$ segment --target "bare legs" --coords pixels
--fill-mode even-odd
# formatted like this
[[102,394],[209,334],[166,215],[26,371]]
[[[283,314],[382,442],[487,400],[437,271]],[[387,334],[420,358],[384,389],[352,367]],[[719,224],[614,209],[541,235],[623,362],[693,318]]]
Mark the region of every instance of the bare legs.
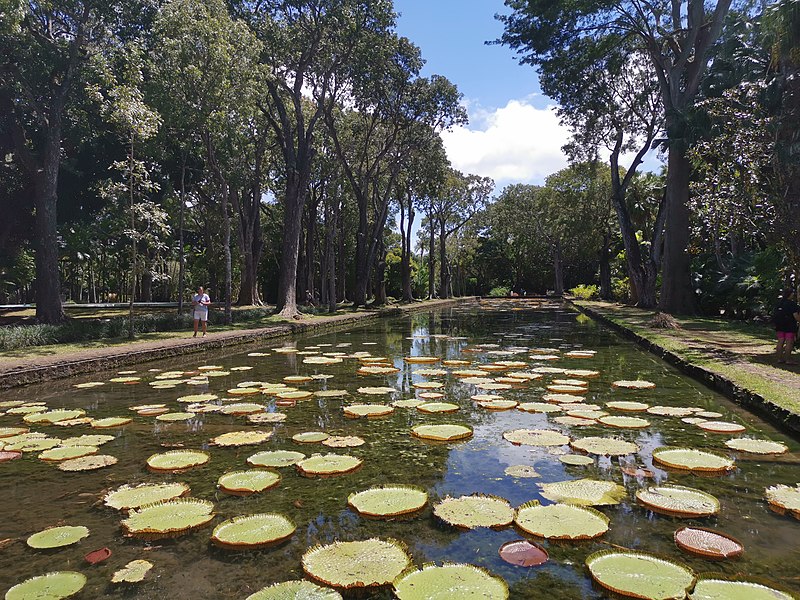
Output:
[[776,350],[776,359],[778,363],[791,363],[790,359],[794,346],[794,339],[790,338],[780,338],[777,343]]
[[[197,337],[198,327],[200,321],[199,319],[194,319],[194,333],[193,337]],[[205,330],[205,322],[204,324],[204,332]],[[781,343],[783,342],[778,342]]]

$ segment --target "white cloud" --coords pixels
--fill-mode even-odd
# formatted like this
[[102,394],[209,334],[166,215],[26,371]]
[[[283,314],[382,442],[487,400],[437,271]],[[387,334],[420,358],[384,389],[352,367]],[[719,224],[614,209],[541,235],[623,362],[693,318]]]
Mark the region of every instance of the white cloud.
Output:
[[493,177],[499,189],[510,183],[527,183],[542,184],[547,176],[567,166],[567,159],[560,149],[569,140],[569,131],[559,124],[554,105],[539,109],[525,99],[518,100],[509,100],[505,107],[487,111],[469,102],[465,105],[470,115],[471,126],[457,128],[442,134],[445,148],[453,166],[463,172]]

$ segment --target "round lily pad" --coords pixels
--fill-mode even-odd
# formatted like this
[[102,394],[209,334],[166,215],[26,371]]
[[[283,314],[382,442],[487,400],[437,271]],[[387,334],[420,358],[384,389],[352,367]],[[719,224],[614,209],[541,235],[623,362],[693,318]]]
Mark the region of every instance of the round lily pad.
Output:
[[613,482],[588,479],[575,480],[540,484],[542,490],[541,495],[551,501],[580,506],[595,506],[619,504],[620,500],[626,496],[625,488]]
[[29,428],[23,427],[0,427],[0,439],[19,435],[24,434],[29,432]]
[[744,548],[740,541],[725,534],[708,529],[703,528],[686,526],[674,531],[674,541],[679,548],[689,553],[707,558],[719,560],[738,557],[744,552]]
[[256,424],[270,424],[279,423],[285,421],[287,417],[286,413],[275,412],[270,413],[261,413],[248,415],[248,422]]
[[728,457],[711,452],[688,448],[661,447],[654,450],[652,454],[654,462],[671,468],[695,472],[714,473],[723,473],[734,469],[734,461]]
[[394,584],[395,595],[401,600],[426,600],[434,598],[438,600],[460,600],[464,598],[490,598],[494,600],[503,600],[509,597],[508,587],[504,580],[479,567],[467,564],[445,563],[441,566],[430,563],[418,570],[412,569],[405,572],[395,579]]
[[70,472],[95,470],[116,464],[118,460],[117,458],[109,455],[100,455],[96,454],[62,461],[57,466],[61,470]]
[[494,496],[477,494],[456,498],[447,497],[433,507],[433,514],[443,521],[454,526],[469,529],[481,527],[503,527],[511,524],[514,518],[514,512],[507,500]]
[[272,436],[272,432],[256,431],[235,431],[222,434],[211,439],[211,443],[221,447],[236,447],[248,445],[257,445],[269,440]]
[[214,528],[211,538],[212,542],[221,547],[237,549],[247,549],[260,547],[278,543],[290,537],[297,528],[287,517],[279,514],[267,513],[245,516],[238,516],[223,522]]
[[389,405],[371,404],[357,404],[343,407],[344,415],[353,418],[367,417],[371,418],[385,416],[391,414],[395,410],[393,406]]
[[744,581],[737,581],[709,578],[701,578],[697,583],[692,593],[688,596],[690,600],[793,600],[797,597],[759,583]]
[[439,441],[455,441],[465,439],[471,437],[473,433],[472,429],[461,425],[445,424],[439,425],[419,425],[412,428],[411,435],[421,439]]
[[398,391],[394,388],[388,387],[362,387],[357,389],[358,393],[369,395],[380,395],[394,393]]
[[415,513],[424,508],[428,501],[428,495],[424,490],[412,486],[400,485],[380,485],[348,496],[348,505],[362,515],[380,518],[388,518]]
[[691,407],[661,406],[652,406],[647,409],[647,413],[661,416],[680,417],[686,417],[692,415],[697,411]]
[[335,590],[317,585],[311,582],[303,580],[295,580],[279,583],[268,586],[247,597],[247,600],[342,600],[342,596]]
[[780,514],[784,514],[787,512],[796,518],[800,519],[800,483],[793,487],[781,484],[767,488],[766,498],[771,508]]
[[602,416],[596,420],[600,423],[608,426],[627,429],[640,429],[650,426],[650,422],[645,419],[635,417],[621,416],[610,416]]
[[276,468],[283,467],[287,467],[295,464],[306,457],[303,453],[293,451],[281,450],[269,451],[260,452],[251,456],[247,460],[248,464],[259,467],[272,467]]
[[228,404],[221,407],[219,412],[222,414],[238,416],[239,415],[249,415],[264,412],[265,406],[260,404],[252,403],[231,403],[233,404]]
[[612,386],[616,388],[639,390],[648,389],[652,389],[656,387],[655,383],[643,380],[619,380],[613,382]]
[[47,600],[58,600],[69,597],[81,591],[85,585],[87,580],[86,576],[81,573],[72,571],[58,571],[30,578],[10,588],[6,593],[5,600],[32,600],[36,599]]
[[39,458],[44,461],[56,462],[88,456],[97,453],[99,449],[93,446],[59,446],[46,450],[39,454]]
[[716,433],[740,433],[746,431],[746,427],[737,423],[726,422],[722,421],[705,421],[696,425],[705,431]]
[[560,462],[567,465],[574,466],[586,466],[594,464],[594,460],[590,457],[584,455],[572,454],[566,454],[559,457]]
[[638,452],[639,448],[637,444],[617,438],[595,437],[585,437],[573,441],[569,444],[573,449],[583,451],[591,454],[603,456],[623,456]]
[[216,394],[206,393],[208,394],[197,394],[182,396],[177,398],[177,402],[182,403],[204,403],[213,401],[219,398]]
[[133,560],[126,564],[125,566],[114,573],[111,579],[112,583],[136,583],[141,582],[154,565],[150,562],[146,560]]
[[568,385],[563,385],[553,384],[547,386],[547,390],[551,392],[562,394],[583,394],[587,393],[588,389],[582,386]]
[[514,465],[508,467],[504,470],[505,474],[517,478],[537,478],[541,476],[532,466],[524,465]]
[[531,413],[554,413],[561,412],[562,408],[558,405],[540,402],[528,402],[524,403],[520,403],[517,407],[518,410]]
[[214,518],[213,503],[205,500],[197,499],[180,498],[174,500],[148,505],[136,510],[132,510],[127,517],[121,523],[126,534],[132,536],[154,539],[182,534],[208,523]]
[[69,420],[81,417],[85,414],[85,411],[80,409],[74,409],[66,410],[55,410],[39,413],[29,414],[24,416],[23,419],[26,423],[55,423],[61,421]]
[[557,431],[542,429],[518,429],[509,431],[503,432],[503,438],[515,445],[523,445],[547,447],[548,446],[561,446],[569,443],[570,439],[569,437]]
[[603,535],[609,529],[609,519],[602,513],[592,508],[562,504],[552,504],[544,507],[537,501],[532,501],[520,506],[517,510],[514,522],[522,530],[532,535],[549,539],[574,540],[592,539]]
[[75,544],[89,535],[89,528],[82,526],[60,526],[46,529],[30,536],[26,541],[28,546],[35,549],[51,549]]
[[297,443],[318,443],[328,439],[329,435],[323,432],[304,432],[292,436],[292,440]]
[[502,545],[499,550],[500,557],[507,563],[518,566],[527,567],[538,566],[547,562],[549,556],[546,550],[540,546],[527,540],[513,540]]
[[115,437],[110,435],[96,434],[86,434],[83,435],[65,439],[61,441],[61,446],[65,447],[68,446],[83,446],[96,447],[111,441],[115,439]]
[[699,490],[682,486],[662,485],[639,490],[635,493],[637,500],[646,507],[656,512],[672,516],[685,517],[701,517],[710,516],[718,513],[720,509],[720,503],[715,497]]
[[145,483],[134,486],[124,485],[106,494],[103,498],[105,505],[118,510],[127,510],[139,508],[146,505],[178,498],[189,493],[190,489],[186,483]]
[[133,419],[126,417],[106,417],[108,418],[96,419],[92,419],[91,424],[92,428],[101,429],[120,427],[131,423]]
[[424,413],[452,413],[458,411],[460,407],[456,404],[444,402],[430,402],[423,404],[416,407],[417,410]]
[[602,587],[615,593],[628,597],[658,600],[668,600],[684,598],[695,582],[695,575],[689,568],[683,565],[641,552],[606,550],[591,554],[586,560],[586,564],[594,581]]
[[374,538],[362,541],[338,541],[328,545],[312,547],[302,556],[302,565],[305,573],[310,577],[325,584],[344,589],[376,587],[389,584],[411,565],[411,559],[402,543],[395,540]]
[[169,412],[157,415],[155,420],[162,422],[173,422],[186,421],[191,419],[195,417],[195,413],[191,412]]
[[205,464],[210,460],[210,455],[205,452],[194,450],[174,450],[166,452],[152,455],[147,460],[147,466],[151,471],[180,472],[198,466]]
[[324,445],[328,447],[338,448],[351,447],[358,447],[364,445],[366,441],[362,438],[357,436],[331,436],[321,442]]
[[408,356],[404,358],[404,361],[410,364],[431,364],[439,362],[441,359],[435,356]]
[[725,444],[729,449],[752,454],[761,454],[765,455],[776,454],[782,454],[788,452],[788,448],[784,443],[768,440],[761,440],[745,438],[738,438],[725,441]]
[[280,475],[271,471],[261,470],[248,470],[246,471],[238,471],[226,473],[221,476],[218,481],[218,487],[223,491],[230,494],[246,496],[264,491],[277,485],[280,481]]
[[546,394],[542,396],[542,399],[548,402],[559,404],[570,404],[583,403],[584,397],[571,394],[561,393],[552,393],[550,394]]
[[322,455],[317,454],[296,463],[297,470],[303,475],[307,477],[323,477],[341,475],[352,472],[362,466],[363,462],[360,458],[347,455],[330,454]]
[[639,412],[646,411],[649,407],[649,405],[644,403],[632,401],[611,401],[606,403],[606,407],[617,410],[632,412]]
[[504,400],[494,400],[482,401],[478,402],[478,406],[484,409],[492,411],[501,411],[510,410],[517,407],[518,403],[512,400]]
[[391,405],[397,408],[415,408],[420,405],[426,403],[422,400],[418,399],[407,399],[403,400],[400,400],[392,402]]

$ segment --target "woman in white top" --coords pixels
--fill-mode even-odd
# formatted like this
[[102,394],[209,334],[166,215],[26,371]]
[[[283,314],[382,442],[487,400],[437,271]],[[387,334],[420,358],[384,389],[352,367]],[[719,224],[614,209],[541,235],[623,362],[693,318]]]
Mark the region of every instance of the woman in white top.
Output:
[[205,336],[207,331],[208,307],[211,303],[210,297],[204,292],[204,289],[201,285],[192,299],[193,307],[194,329],[194,337],[197,336],[199,323],[202,322],[202,335]]

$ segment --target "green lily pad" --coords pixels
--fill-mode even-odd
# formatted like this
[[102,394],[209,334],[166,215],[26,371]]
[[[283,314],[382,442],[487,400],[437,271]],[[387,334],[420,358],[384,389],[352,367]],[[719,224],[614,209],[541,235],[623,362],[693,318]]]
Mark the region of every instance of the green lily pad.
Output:
[[718,513],[720,509],[720,503],[715,497],[699,490],[682,486],[662,485],[639,490],[635,493],[637,500],[651,510],[672,516],[685,517],[699,517],[710,516]]
[[428,495],[424,490],[412,486],[400,485],[380,485],[348,496],[348,505],[361,514],[373,517],[386,518],[415,513],[424,508],[428,501]]
[[708,578],[701,578],[697,583],[693,591],[689,596],[690,600],[794,600],[795,596],[758,583],[743,581],[736,581]]
[[422,439],[440,441],[453,441],[465,439],[473,435],[473,430],[465,426],[450,424],[442,424],[440,425],[419,425],[412,428],[411,435]]
[[305,432],[293,435],[292,440],[297,443],[318,443],[325,440],[330,436],[326,433],[322,432]]
[[72,571],[58,571],[30,578],[10,588],[6,593],[5,600],[57,600],[69,597],[81,591],[85,585],[87,580],[86,576],[81,573]]
[[563,410],[560,406],[553,404],[541,402],[528,402],[524,403],[520,403],[517,407],[518,410],[531,413],[546,413],[544,414],[561,412]]
[[628,429],[639,429],[649,427],[650,423],[648,420],[636,417],[618,416],[609,415],[607,416],[602,416],[597,419],[599,423],[609,426],[614,427]]
[[417,406],[416,409],[421,412],[430,414],[437,413],[452,413],[457,411],[461,408],[456,404],[444,402],[430,402]]
[[652,389],[656,387],[656,384],[648,381],[642,380],[619,380],[612,383],[612,387],[618,388],[639,390],[646,389]]
[[616,505],[626,496],[625,488],[613,482],[588,479],[575,480],[540,484],[542,490],[541,495],[551,501],[574,505],[587,506]]
[[501,411],[510,410],[518,406],[518,402],[511,400],[504,400],[496,400],[480,401],[477,403],[481,408],[492,411]]
[[507,500],[494,496],[476,494],[457,498],[447,497],[433,507],[433,512],[439,519],[453,526],[470,529],[481,527],[503,527],[511,524],[514,519],[514,512]]
[[116,464],[118,460],[115,456],[96,454],[62,461],[58,464],[58,468],[63,471],[73,472],[80,471],[88,471],[95,470]]
[[366,443],[364,439],[358,436],[331,436],[322,441],[322,445],[333,448],[360,447]]
[[147,465],[150,470],[154,471],[177,472],[183,471],[198,466],[205,464],[210,460],[210,455],[205,452],[194,450],[173,450],[167,452],[155,454],[151,456],[147,459]]
[[257,445],[263,443],[272,437],[272,432],[256,431],[235,431],[222,434],[211,439],[211,443],[221,447],[236,447],[248,445]]
[[776,454],[782,454],[788,452],[788,448],[784,443],[768,440],[761,440],[745,438],[727,440],[725,444],[729,449],[752,454],[761,454],[765,455]]
[[357,469],[362,465],[363,461],[359,458],[347,455],[328,454],[324,455],[317,454],[296,463],[297,470],[303,475],[307,477],[322,477],[340,475],[352,472]]
[[259,413],[265,411],[265,406],[260,404],[252,403],[231,403],[223,406],[219,411],[221,414],[232,415],[246,415]]
[[294,580],[271,585],[264,588],[247,597],[247,600],[342,600],[342,596],[335,590],[317,585],[311,582],[303,580]]
[[302,566],[308,576],[327,585],[342,589],[375,587],[389,584],[411,565],[411,559],[404,545],[396,540],[372,538],[364,541],[338,542],[322,546],[317,546],[307,551],[302,558]]
[[635,453],[639,451],[639,446],[632,442],[617,438],[595,437],[586,437],[574,440],[569,444],[573,449],[583,451],[591,454],[605,456],[623,456]]
[[417,399],[406,399],[392,402],[391,406],[398,408],[415,408],[425,403],[425,401]]
[[190,404],[191,403],[204,403],[214,401],[220,397],[215,394],[207,393],[205,394],[197,394],[182,396],[177,398],[177,402]]
[[344,415],[353,418],[367,417],[372,418],[379,417],[388,415],[395,411],[394,407],[390,405],[370,404],[357,404],[343,407]]
[[796,518],[800,519],[800,483],[794,487],[786,485],[778,485],[767,488],[766,493],[766,498],[771,508],[780,514],[783,514],[787,512]]
[[280,481],[280,475],[271,471],[261,470],[248,470],[225,473],[218,479],[218,487],[225,492],[236,495],[248,495],[264,491],[277,485]]
[[210,539],[218,546],[236,549],[250,549],[278,543],[290,537],[297,528],[288,518],[279,514],[269,513],[234,517],[216,526]]
[[208,523],[214,518],[214,504],[206,500],[183,498],[144,506],[140,509],[131,511],[128,516],[121,523],[127,535],[152,539],[182,534]]
[[95,434],[86,434],[79,436],[73,437],[62,440],[60,445],[65,447],[68,446],[100,446],[117,438],[111,435]]
[[570,439],[569,437],[557,431],[542,429],[518,429],[509,431],[503,432],[503,438],[515,445],[523,445],[547,447],[550,446],[560,446],[569,443]]
[[45,412],[26,415],[22,419],[27,423],[55,423],[61,421],[74,419],[85,415],[85,411],[80,409],[74,409],[68,410],[54,410]]
[[156,420],[162,422],[173,422],[186,421],[195,418],[196,414],[192,412],[169,412],[171,413],[160,414],[155,417]]
[[603,535],[609,529],[609,519],[602,513],[592,508],[563,504],[555,504],[543,506],[537,501],[532,501],[520,506],[517,510],[514,522],[522,530],[532,535],[549,539],[572,540],[579,540],[592,539]]
[[641,552],[606,550],[591,554],[586,560],[586,564],[594,581],[604,588],[620,595],[651,600],[664,600],[683,599],[695,583],[695,576],[691,569],[683,565]]
[[249,465],[259,467],[271,467],[276,468],[292,466],[307,456],[301,452],[282,450],[275,451],[265,451],[254,454],[247,459]]
[[92,455],[97,453],[99,449],[93,446],[81,446],[75,445],[73,446],[59,446],[46,450],[39,454],[39,458],[44,461],[58,462],[71,459]]
[[25,427],[0,427],[0,439],[7,438],[24,434],[29,432],[29,429]]
[[75,544],[89,535],[89,528],[82,526],[61,526],[46,529],[30,536],[26,541],[28,546],[35,549],[51,549]]
[[179,498],[189,493],[190,489],[188,484],[176,482],[174,483],[145,483],[134,486],[124,485],[106,494],[103,498],[105,505],[118,510],[124,510],[137,509],[147,505]]
[[467,564],[445,563],[441,566],[430,563],[418,570],[414,569],[406,571],[396,578],[393,584],[396,596],[401,600],[428,600],[434,598],[438,600],[461,600],[465,598],[484,598],[496,600],[503,600],[509,597],[508,587],[504,580],[479,567]]
[[559,457],[560,462],[567,465],[574,466],[586,466],[594,464],[594,460],[590,457],[584,455],[570,454],[566,454]]
[[632,401],[610,401],[606,403],[606,407],[617,410],[633,412],[640,412],[645,411],[651,406],[645,403]]
[[662,447],[653,450],[652,456],[655,463],[676,469],[708,473],[723,473],[734,469],[734,461],[726,456],[718,454],[690,448]]
[[91,420],[91,427],[98,429],[102,429],[120,427],[131,423],[133,419],[126,417],[106,417],[108,418],[96,419]]
[[153,563],[146,560],[133,560],[114,573],[111,579],[112,583],[137,583],[142,581],[146,575],[153,567]]
[[526,465],[514,465],[507,467],[504,471],[505,474],[516,478],[538,478],[541,476],[532,466]]

